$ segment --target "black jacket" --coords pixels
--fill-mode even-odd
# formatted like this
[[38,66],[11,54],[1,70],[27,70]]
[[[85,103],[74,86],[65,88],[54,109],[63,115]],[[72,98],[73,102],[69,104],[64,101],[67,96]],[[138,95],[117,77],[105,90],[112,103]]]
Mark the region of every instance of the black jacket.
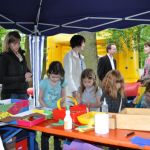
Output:
[[[100,80],[102,81],[105,76],[107,73],[108,72],[111,70],[112,70],[112,69],[109,57],[108,56],[108,55],[105,56],[100,58],[98,64],[97,70],[97,74]],[[116,61],[114,58],[114,62],[115,68],[116,70]]]
[[27,65],[24,54],[24,51],[20,49],[20,51],[19,51],[23,59],[23,60],[21,63],[15,54],[10,50],[8,52],[4,52],[0,54],[0,84],[2,84],[2,93],[10,94],[14,93],[18,93],[23,94],[27,92],[28,84],[25,80],[25,73],[30,71],[29,70],[27,67]]

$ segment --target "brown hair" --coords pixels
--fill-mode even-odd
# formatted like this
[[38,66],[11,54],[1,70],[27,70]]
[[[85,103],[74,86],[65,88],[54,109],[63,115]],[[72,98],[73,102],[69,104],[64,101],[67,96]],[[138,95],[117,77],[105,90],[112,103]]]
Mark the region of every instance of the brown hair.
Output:
[[[111,99],[116,99],[118,94],[118,93],[118,91],[121,96],[123,98],[125,97],[124,92],[124,80],[121,74],[118,70],[112,70],[108,72],[104,78],[102,82],[102,88],[106,93],[108,95],[111,97],[113,98]],[[117,82],[120,82],[121,84],[121,89],[120,87],[119,92],[117,89]]]
[[93,85],[95,88],[95,94],[97,92],[98,88],[96,81],[96,76],[93,70],[88,68],[84,70],[81,75],[80,87],[79,91],[82,96],[83,91],[84,93],[85,87],[83,84],[83,79],[88,78],[89,78],[93,79],[94,83],[93,81]]
[[106,48],[106,52],[108,53],[108,52],[111,48],[112,45],[117,45],[113,43],[110,44],[108,44]]
[[144,46],[149,46],[150,48],[150,42],[146,42],[145,44],[144,42]]
[[13,43],[19,40],[20,41],[21,41],[21,37],[18,31],[12,31],[10,32],[6,35],[4,40],[3,51],[8,51],[10,47],[9,46],[10,43]]

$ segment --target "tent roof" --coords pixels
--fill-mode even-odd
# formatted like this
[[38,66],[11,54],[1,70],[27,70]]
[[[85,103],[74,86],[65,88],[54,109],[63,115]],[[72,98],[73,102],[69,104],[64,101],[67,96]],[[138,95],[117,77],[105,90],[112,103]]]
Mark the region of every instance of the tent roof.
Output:
[[150,0],[10,0],[0,0],[0,25],[5,28],[11,29],[12,28],[18,29],[24,33],[28,34],[32,34],[37,31],[41,34],[46,35],[50,35],[60,33],[73,33],[81,31],[99,31],[108,28],[116,28],[121,29],[141,24],[150,24]]

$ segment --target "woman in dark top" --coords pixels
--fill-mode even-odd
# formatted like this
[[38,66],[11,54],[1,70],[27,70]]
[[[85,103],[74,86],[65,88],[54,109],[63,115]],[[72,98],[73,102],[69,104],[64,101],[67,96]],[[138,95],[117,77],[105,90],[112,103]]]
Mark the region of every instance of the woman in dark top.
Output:
[[112,70],[108,72],[103,80],[102,85],[103,93],[101,99],[101,101],[104,101],[104,97],[106,100],[107,105],[108,103],[108,111],[111,112],[117,113],[118,112],[126,106],[126,103],[127,101],[125,97],[124,90],[124,80],[120,72],[116,70]]
[[21,38],[18,32],[16,31],[11,31],[6,35],[4,43],[4,52],[0,54],[0,84],[2,84],[2,90],[1,97],[2,99],[13,98],[22,99],[26,99],[28,98],[27,91],[28,86],[28,82],[31,81],[32,74],[30,72],[27,66],[27,65],[24,54],[25,52],[20,48],[20,44]]
[[[0,84],[2,84],[2,89],[1,98],[4,99],[10,99],[8,98],[17,99],[28,99],[27,90],[28,86],[28,82],[30,82],[32,78],[32,75],[29,70],[27,66],[27,65],[24,54],[25,52],[20,47],[20,45],[21,37],[17,31],[11,31],[6,35],[4,43],[4,52],[0,54]],[[32,131],[32,135],[34,140],[34,149],[37,150],[38,150],[38,145],[36,141],[35,140],[35,135],[36,135],[34,131]],[[19,135],[22,136],[22,134]]]

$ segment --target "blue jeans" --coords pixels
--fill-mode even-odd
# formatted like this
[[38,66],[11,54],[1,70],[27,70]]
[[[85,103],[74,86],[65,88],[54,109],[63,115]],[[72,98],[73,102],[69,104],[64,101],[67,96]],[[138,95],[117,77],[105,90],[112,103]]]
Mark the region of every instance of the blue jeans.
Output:
[[27,100],[29,96],[27,95],[29,94],[12,94],[11,93],[10,98],[15,99],[26,99]]
[[29,95],[28,97],[28,94],[24,93],[25,94],[13,93],[14,94],[7,93],[3,93],[2,91],[1,96],[2,101],[4,99],[10,99],[8,98],[17,99],[28,99]]

